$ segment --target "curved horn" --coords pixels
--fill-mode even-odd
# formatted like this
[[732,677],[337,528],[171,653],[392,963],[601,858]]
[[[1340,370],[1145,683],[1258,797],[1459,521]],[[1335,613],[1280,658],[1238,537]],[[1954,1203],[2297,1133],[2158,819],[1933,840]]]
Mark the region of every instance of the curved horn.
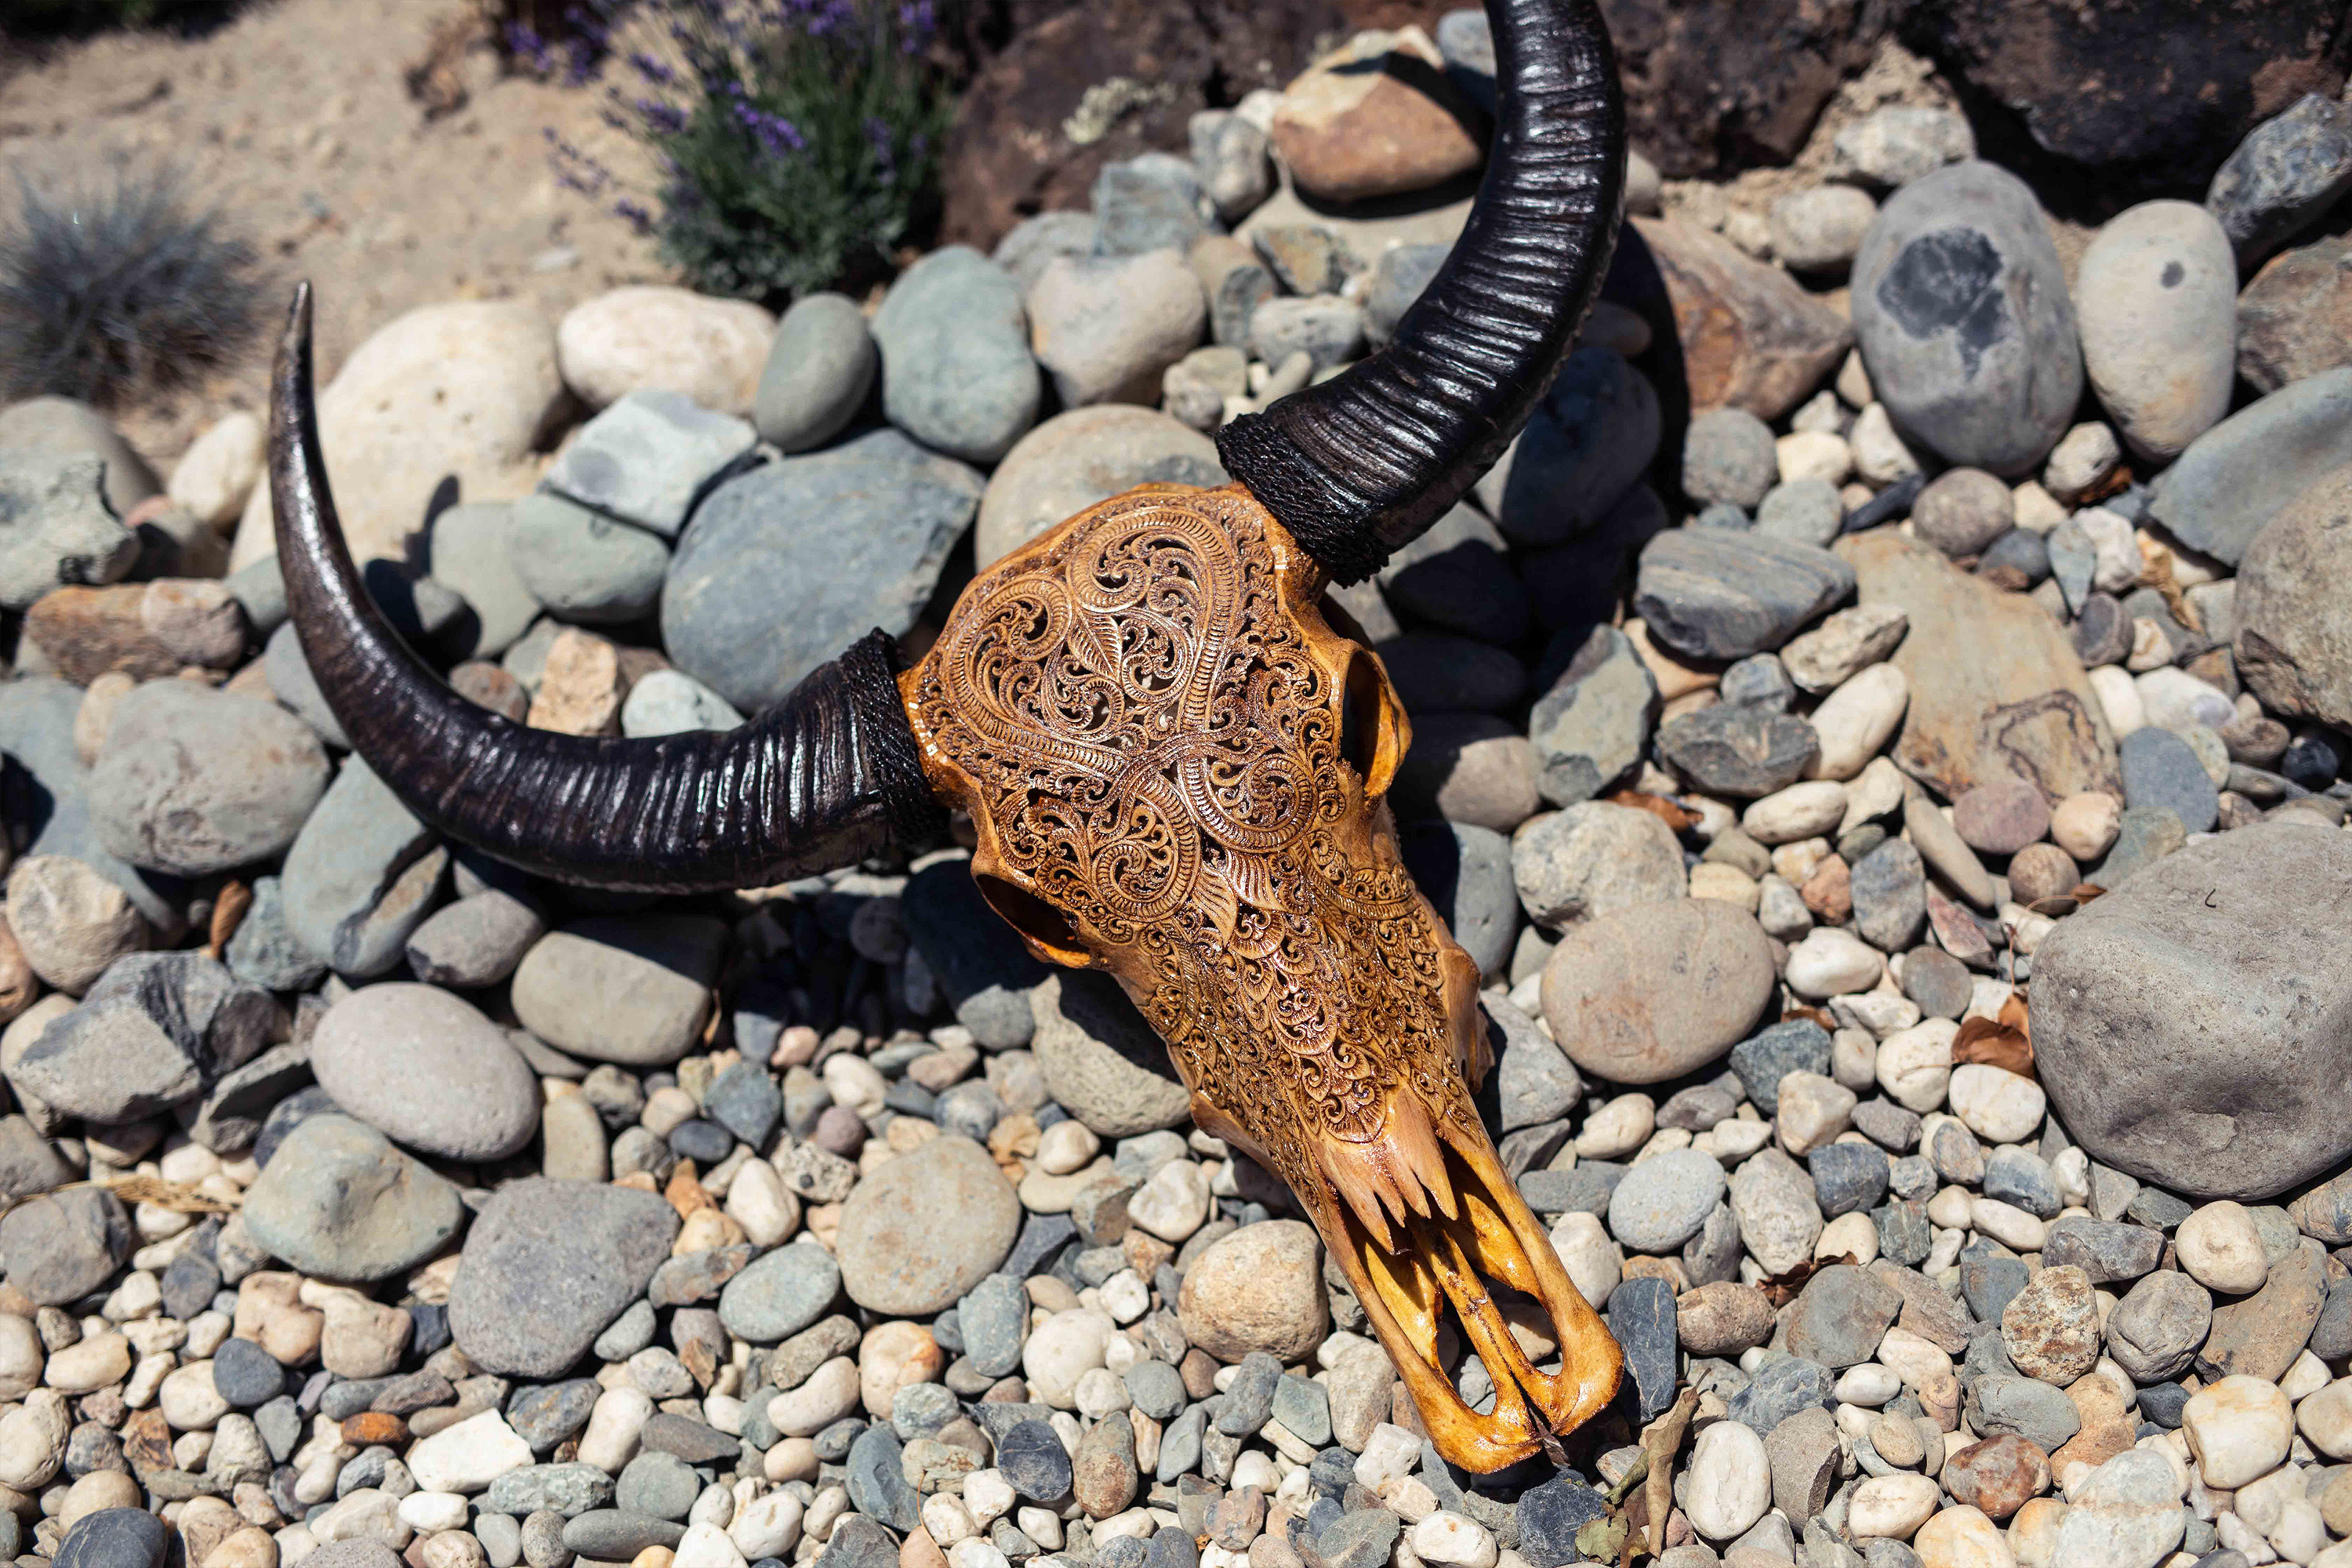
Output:
[[410,654],[362,587],[326,484],[313,408],[310,287],[299,288],[274,370],[270,464],[278,554],[291,612],[310,668],[357,753],[424,819],[446,834],[541,876],[618,889],[671,892],[765,886],[839,866],[931,831],[943,820],[929,793],[892,672],[892,640],[879,629],[807,679],[778,706],[737,730],[637,740],[581,738],[523,727],[454,694]]
[[1451,507],[1517,436],[1570,348],[1604,272],[1621,214],[1624,179],[1624,116],[1612,53],[1596,0],[1486,0],[1496,50],[1498,104],[1492,155],[1461,238],[1429,288],[1403,317],[1391,344],[1328,383],[1303,390],[1223,427],[1215,437],[1223,462],[1341,584],[1360,581]]

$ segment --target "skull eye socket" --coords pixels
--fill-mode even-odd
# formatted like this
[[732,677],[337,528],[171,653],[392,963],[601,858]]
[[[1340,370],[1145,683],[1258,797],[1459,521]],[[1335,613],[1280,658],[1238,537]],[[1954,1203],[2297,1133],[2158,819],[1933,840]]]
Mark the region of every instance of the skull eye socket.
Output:
[[1345,678],[1341,707],[1341,750],[1343,757],[1363,780],[1367,799],[1377,799],[1386,793],[1405,749],[1406,738],[1401,721],[1401,707],[1378,657],[1360,647],[1352,655]]
[[1035,952],[1047,961],[1073,967],[1084,967],[1090,962],[1077,932],[1066,916],[1037,896],[1000,877],[983,872],[975,872],[975,881],[986,902],[1022,936]]

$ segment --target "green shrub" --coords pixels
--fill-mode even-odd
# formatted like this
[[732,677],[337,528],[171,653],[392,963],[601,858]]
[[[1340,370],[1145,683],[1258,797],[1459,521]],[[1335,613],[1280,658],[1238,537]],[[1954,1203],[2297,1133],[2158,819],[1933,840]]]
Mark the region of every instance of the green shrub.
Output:
[[236,357],[254,338],[268,282],[253,246],[228,226],[218,209],[192,202],[177,168],[163,163],[138,170],[118,163],[109,176],[40,187],[19,176],[19,209],[0,239],[0,392],[12,398],[54,393],[108,406],[135,394],[188,385]]
[[[702,291],[768,300],[877,279],[935,207],[938,149],[951,106],[944,79],[927,57],[935,26],[930,0],[790,0],[756,8],[735,0],[665,0],[644,9],[659,24],[664,51],[603,58],[592,68],[607,76],[625,71],[631,85],[612,87],[608,120],[648,143],[662,172],[653,208],[621,195],[614,208],[657,237],[662,255]],[[560,177],[598,200],[619,195],[610,173],[550,132]],[[604,42],[591,28],[544,64],[576,74]]]

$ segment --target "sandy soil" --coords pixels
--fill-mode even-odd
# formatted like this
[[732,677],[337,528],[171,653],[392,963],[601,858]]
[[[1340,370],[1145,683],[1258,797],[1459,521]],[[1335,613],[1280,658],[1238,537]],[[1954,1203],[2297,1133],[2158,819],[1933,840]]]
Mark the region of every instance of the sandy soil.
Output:
[[[544,139],[549,127],[617,169],[635,166],[634,144],[599,121],[602,89],[569,89],[502,74],[485,36],[460,48],[474,0],[254,0],[216,30],[195,38],[158,32],[112,32],[19,58],[0,89],[0,164],[36,181],[105,170],[110,159],[173,157],[260,248],[278,282],[308,277],[318,286],[320,370],[327,376],[367,333],[408,308],[453,297],[533,299],[554,319],[572,304],[617,283],[668,278],[650,245],[608,210],[555,183]],[[124,433],[163,471],[212,420],[234,406],[260,407],[267,370],[266,345],[189,395],[117,411]],[[436,115],[409,91],[409,70],[431,60],[439,89],[464,94],[461,105]]]

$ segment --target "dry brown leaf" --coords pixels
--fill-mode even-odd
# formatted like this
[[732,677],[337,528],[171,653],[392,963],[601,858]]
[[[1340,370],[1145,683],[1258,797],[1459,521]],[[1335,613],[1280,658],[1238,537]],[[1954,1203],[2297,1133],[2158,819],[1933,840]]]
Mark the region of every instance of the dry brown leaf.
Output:
[[1606,803],[1648,812],[1663,820],[1670,828],[1678,833],[1687,830],[1699,821],[1698,815],[1664,797],[1631,790],[1620,790],[1608,797]]
[[1839,1026],[1832,1016],[1820,1008],[1801,1004],[1791,1003],[1784,1008],[1780,1022],[1784,1023],[1795,1020],[1811,1021],[1825,1032],[1833,1035]]
[[207,956],[218,961],[247,914],[253,900],[251,886],[242,881],[232,879],[222,886],[215,896],[205,950]]
[[1655,1539],[1649,1539],[1652,1555],[1662,1554],[1665,1522],[1671,1513],[1673,1460],[1698,1405],[1698,1390],[1685,1386],[1669,1410],[1643,1432],[1641,1444],[1650,1462],[1641,1498],[1648,1519],[1643,1521],[1646,1540],[1654,1521]]
[[2142,544],[2143,568],[2140,577],[2141,584],[2157,591],[2176,620],[2191,631],[2202,634],[2201,619],[2176,579],[2172,554],[2168,549],[2151,542]]
[[144,1204],[178,1213],[224,1215],[235,1212],[235,1205],[191,1184],[173,1183],[156,1177],[135,1174],[114,1181],[92,1184],[104,1186],[125,1204]]
[[1809,1259],[1780,1274],[1760,1281],[1757,1288],[1764,1293],[1776,1309],[1792,1300],[1809,1280],[1822,1269],[1837,1265],[1853,1266],[1857,1260],[1851,1252],[1830,1257]]
[[2066,896],[2074,900],[2078,905],[2086,904],[2105,894],[2107,889],[2096,884],[2083,881],[2072,889]]
[[2034,1076],[2034,1053],[2025,1032],[2004,1022],[1979,1016],[1964,1019],[1951,1048],[1951,1061],[1955,1066],[1977,1063],[1991,1065],[2031,1079]]

